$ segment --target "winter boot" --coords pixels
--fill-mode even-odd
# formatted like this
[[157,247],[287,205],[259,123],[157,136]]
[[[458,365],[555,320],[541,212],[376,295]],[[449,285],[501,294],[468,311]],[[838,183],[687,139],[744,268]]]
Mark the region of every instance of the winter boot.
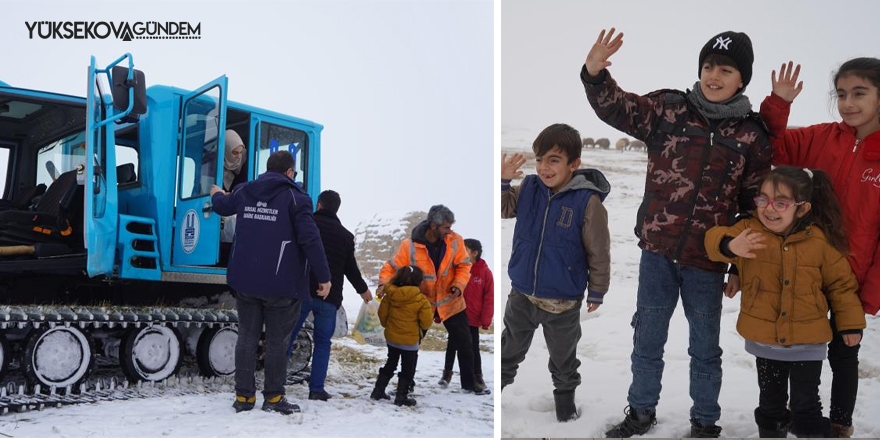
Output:
[[794,419],[791,428],[791,432],[795,434],[798,438],[827,438],[831,436],[832,430],[830,419],[823,417],[820,419]]
[[853,436],[854,430],[853,426],[848,426],[836,424],[833,423],[832,426],[831,438],[849,438]]
[[386,394],[385,390],[393,374],[387,374],[380,368],[379,376],[378,377],[373,391],[370,397],[374,400],[389,399],[391,398]]
[[283,395],[278,395],[264,400],[262,408],[263,411],[272,412],[276,412],[284,415],[288,415],[301,412],[300,407],[287,401]]
[[786,438],[789,427],[791,423],[791,414],[787,409],[785,415],[782,419],[777,419],[767,416],[760,412],[760,408],[756,408],[754,412],[755,421],[758,426],[760,438]]
[[238,395],[232,405],[236,412],[237,413],[244,411],[248,411],[252,410],[255,406],[256,397],[254,396],[247,397]]
[[579,416],[575,403],[575,390],[553,390],[556,414],[558,422],[566,422],[576,420]]
[[634,435],[644,435],[657,423],[655,411],[637,410],[629,406],[623,410],[626,416],[623,421],[618,424],[605,433],[607,438],[628,438]]
[[487,388],[487,387],[482,374],[475,374],[474,376],[475,380],[475,384],[477,384],[483,387],[483,388]]
[[413,380],[410,378],[403,377],[398,374],[398,384],[394,400],[394,404],[398,406],[416,406],[416,400],[408,396],[409,392],[409,383]]
[[438,385],[445,388],[446,387],[450,384],[452,378],[452,374],[453,374],[451,370],[444,369],[442,375],[441,379],[438,381]]
[[708,425],[702,425],[694,418],[690,419],[691,427],[691,431],[690,438],[719,438],[722,428],[714,424]]

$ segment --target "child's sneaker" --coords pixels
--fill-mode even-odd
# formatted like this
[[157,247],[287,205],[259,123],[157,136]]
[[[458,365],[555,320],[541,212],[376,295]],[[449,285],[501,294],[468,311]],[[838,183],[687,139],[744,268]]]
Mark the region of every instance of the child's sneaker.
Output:
[[628,438],[634,435],[643,435],[649,431],[651,427],[657,423],[656,416],[654,411],[638,411],[628,406],[625,410],[626,417],[623,421],[615,426],[610,430],[606,432],[606,438]]
[[237,396],[232,406],[237,413],[244,411],[248,411],[252,410],[255,406],[256,397],[254,396],[249,397],[241,396]]
[[554,399],[557,418],[558,422],[566,422],[575,420],[579,417],[575,403],[575,390],[569,390],[562,391],[558,390],[554,390]]
[[691,427],[691,431],[690,438],[719,438],[722,428],[718,426],[713,424],[709,425],[702,425],[694,419],[690,419]]
[[262,407],[262,411],[273,412],[277,412],[281,414],[288,415],[301,412],[300,407],[287,401],[283,395],[279,395],[265,400]]

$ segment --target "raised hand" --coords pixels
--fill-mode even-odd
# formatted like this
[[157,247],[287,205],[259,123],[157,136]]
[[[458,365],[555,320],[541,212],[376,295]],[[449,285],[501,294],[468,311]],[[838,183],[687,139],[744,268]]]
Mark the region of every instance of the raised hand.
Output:
[[586,58],[585,65],[590,76],[596,76],[604,69],[608,67],[612,64],[608,59],[619,50],[623,43],[622,39],[624,34],[620,33],[615,36],[615,28],[612,27],[607,34],[605,28],[601,31],[597,39]]
[[522,177],[523,173],[519,168],[523,166],[526,162],[524,155],[519,153],[514,154],[508,159],[506,153],[502,153],[501,164],[501,178],[505,180],[513,180],[511,179]]
[[754,250],[767,248],[765,244],[763,244],[765,238],[761,232],[752,232],[750,228],[746,228],[736,237],[728,243],[730,251],[739,256],[745,258],[756,258],[755,254],[750,251]]
[[771,74],[772,88],[772,92],[786,101],[792,103],[802,90],[803,86],[803,81],[798,82],[801,65],[799,64],[793,68],[793,62],[789,61],[787,64],[783,63],[779,72],[779,79],[777,82],[776,72],[774,69]]

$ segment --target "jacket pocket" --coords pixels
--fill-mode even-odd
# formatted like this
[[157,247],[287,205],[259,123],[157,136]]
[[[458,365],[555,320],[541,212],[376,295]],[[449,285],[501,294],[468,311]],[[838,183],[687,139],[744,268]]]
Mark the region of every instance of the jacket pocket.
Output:
[[792,320],[796,322],[811,321],[823,316],[822,309],[825,302],[824,296],[821,291],[818,285],[812,285],[809,291],[795,292],[794,307]]
[[761,283],[759,278],[755,278],[748,286],[743,285],[742,292],[741,307],[742,311],[746,312],[750,312],[754,304],[756,298],[760,289],[760,285]]

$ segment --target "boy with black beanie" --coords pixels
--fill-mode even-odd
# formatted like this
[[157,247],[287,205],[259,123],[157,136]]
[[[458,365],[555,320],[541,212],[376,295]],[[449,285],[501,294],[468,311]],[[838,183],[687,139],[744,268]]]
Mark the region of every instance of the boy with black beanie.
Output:
[[719,345],[721,302],[724,291],[738,291],[739,279],[732,275],[724,285],[726,265],[708,260],[703,237],[710,227],[731,225],[737,214],[752,211],[761,180],[769,172],[772,152],[766,128],[743,93],[752,76],[753,50],[749,37],[744,33],[725,31],[711,38],[698,54],[699,80],[690,91],[662,90],[641,96],[623,91],[607,71],[609,59],[623,44],[622,33],[615,36],[613,27],[608,33],[602,31],[587,57],[580,74],[588,100],[600,118],[610,125],[646,143],[649,157],[643,201],[637,213],[635,232],[642,250],[636,311],[633,317],[634,345],[631,358],[633,375],[625,419],[606,433],[607,437],[625,438],[644,434],[655,424],[664,364],[663,357],[670,319],[680,296],[690,328],[690,393],[693,403],[690,412],[691,437],[718,437],[722,428],[715,424],[720,419],[721,349]]

